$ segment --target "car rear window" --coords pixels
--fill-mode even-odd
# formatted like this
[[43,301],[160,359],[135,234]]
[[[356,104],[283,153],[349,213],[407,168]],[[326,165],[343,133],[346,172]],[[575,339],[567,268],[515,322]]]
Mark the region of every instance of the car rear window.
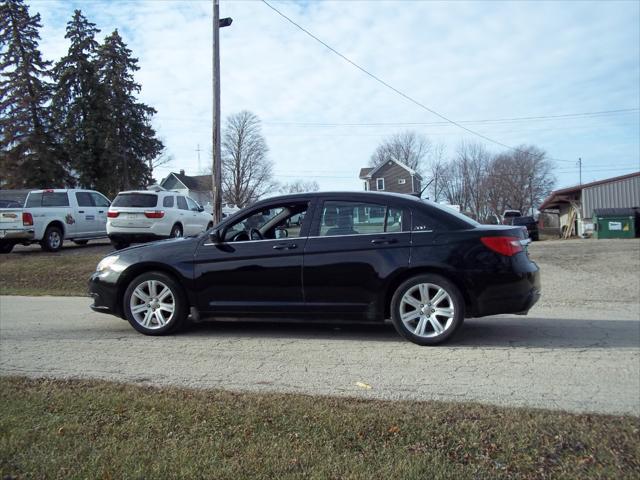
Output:
[[27,208],[40,207],[64,207],[69,206],[69,201],[67,192],[40,192],[36,193],[30,193],[27,199],[26,206]]
[[137,207],[144,208],[155,207],[157,203],[157,194],[133,193],[126,193],[122,194],[118,194],[111,206],[118,207]]

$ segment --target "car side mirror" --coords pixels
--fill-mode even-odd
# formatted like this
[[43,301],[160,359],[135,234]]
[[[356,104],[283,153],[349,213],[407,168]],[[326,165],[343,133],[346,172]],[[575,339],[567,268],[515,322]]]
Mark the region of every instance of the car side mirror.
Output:
[[198,206],[198,212],[202,212],[204,211],[204,207],[200,206]]
[[223,234],[218,228],[214,228],[214,229],[210,231],[209,236],[210,239],[213,244],[217,245],[223,243]]
[[288,236],[288,231],[285,229],[276,229],[275,235],[276,233],[276,239],[287,238]]

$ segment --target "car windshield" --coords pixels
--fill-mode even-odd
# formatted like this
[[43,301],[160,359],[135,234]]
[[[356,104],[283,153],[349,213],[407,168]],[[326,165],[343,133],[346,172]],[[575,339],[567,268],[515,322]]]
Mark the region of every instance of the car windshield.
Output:
[[155,207],[157,203],[157,195],[153,194],[139,193],[124,193],[120,195],[119,193],[111,205],[115,207],[137,207],[144,208]]

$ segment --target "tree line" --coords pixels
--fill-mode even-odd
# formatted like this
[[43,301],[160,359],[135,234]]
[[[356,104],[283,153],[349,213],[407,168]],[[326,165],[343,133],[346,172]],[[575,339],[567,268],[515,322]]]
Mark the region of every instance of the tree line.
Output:
[[414,131],[406,131],[389,136],[377,147],[370,160],[373,167],[392,159],[403,163],[419,173],[423,179],[422,197],[438,202],[445,202],[460,206],[460,210],[482,222],[498,219],[506,209],[518,210],[524,214],[533,211],[548,195],[555,185],[554,166],[544,150],[532,145],[522,145],[507,151],[492,153],[481,143],[464,141],[459,144],[454,154],[447,156],[444,146],[430,141],[427,137]]
[[0,3],[0,176],[0,188],[84,187],[101,191],[112,198],[118,191],[148,185],[152,179],[152,170],[162,158],[164,147],[150,123],[155,109],[136,100],[141,87],[134,79],[134,72],[139,69],[138,62],[116,29],[100,43],[96,39],[99,29],[77,9],[67,24],[65,37],[70,42],[67,54],[55,63],[44,60],[39,49],[41,23],[39,14],[31,15],[23,0],[5,0]]

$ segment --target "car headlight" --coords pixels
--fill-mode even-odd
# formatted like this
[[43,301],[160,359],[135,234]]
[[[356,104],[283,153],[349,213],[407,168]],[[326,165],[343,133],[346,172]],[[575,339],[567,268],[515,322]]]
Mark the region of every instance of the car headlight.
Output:
[[116,263],[120,256],[116,255],[112,255],[106,257],[99,262],[96,268],[96,272],[101,272],[105,270],[110,269],[115,270],[115,269],[111,267]]

